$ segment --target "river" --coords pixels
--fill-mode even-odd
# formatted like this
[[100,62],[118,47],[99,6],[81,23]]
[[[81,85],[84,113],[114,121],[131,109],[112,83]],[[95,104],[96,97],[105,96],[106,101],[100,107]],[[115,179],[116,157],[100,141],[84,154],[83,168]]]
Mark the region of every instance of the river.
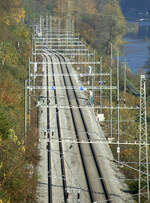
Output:
[[136,74],[140,68],[142,68],[145,64],[147,60],[150,56],[150,52],[149,51],[148,46],[150,46],[150,22],[146,22],[142,21],[143,22],[138,22],[139,26],[139,29],[137,33],[136,34],[132,34],[132,33],[125,36],[124,37],[123,39],[128,43],[123,46],[124,48],[124,54],[127,60],[127,63],[133,73]]

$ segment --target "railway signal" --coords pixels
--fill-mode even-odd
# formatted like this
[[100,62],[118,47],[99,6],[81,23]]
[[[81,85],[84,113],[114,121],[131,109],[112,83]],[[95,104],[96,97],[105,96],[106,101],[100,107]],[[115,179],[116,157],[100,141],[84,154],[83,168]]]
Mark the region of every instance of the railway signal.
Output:
[[55,88],[54,86],[53,86],[51,86],[51,90],[53,90],[54,92]]
[[90,91],[90,103],[92,106],[94,101],[93,97],[93,93],[94,92]]
[[82,90],[83,92],[84,88],[82,86],[79,88],[81,92]]
[[103,85],[103,81],[99,81],[99,84],[100,86]]
[[17,42],[17,47],[20,48],[20,42]]
[[88,67],[89,73],[90,75],[92,72],[92,67],[90,66]]

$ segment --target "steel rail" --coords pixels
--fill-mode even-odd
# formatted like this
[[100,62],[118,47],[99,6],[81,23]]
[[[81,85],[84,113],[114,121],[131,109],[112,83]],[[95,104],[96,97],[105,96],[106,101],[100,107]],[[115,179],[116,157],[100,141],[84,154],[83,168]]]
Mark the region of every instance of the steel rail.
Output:
[[[65,165],[63,150],[62,140],[61,131],[60,123],[59,112],[58,108],[56,108],[56,115],[57,127],[58,133],[59,147],[60,155],[61,171],[62,176],[63,190],[64,198],[64,202],[67,203],[67,194],[66,190],[67,186],[66,180]],[[51,59],[52,67],[52,73],[53,83],[54,87],[56,85],[55,78],[54,70],[53,61],[52,57],[49,54],[50,61]],[[54,93],[55,102],[56,104],[58,103],[57,100],[57,95],[56,90],[55,88]]]
[[[52,143],[48,142],[47,145],[47,155],[48,159],[47,157],[48,161],[47,159],[48,169],[48,203],[52,203],[52,182],[51,167],[51,146],[50,144]],[[48,63],[46,66],[46,76],[47,74],[46,78],[47,92],[47,129],[48,133],[47,134],[47,138],[50,139],[50,132],[49,134],[50,126],[50,116],[49,101],[49,90],[48,85],[49,87],[48,72]],[[47,57],[46,60],[47,62]]]
[[[79,142],[80,140],[80,136],[79,138],[78,131],[76,125],[74,114],[72,109],[70,107],[70,110],[72,117],[73,122],[76,136],[78,144],[81,157],[82,162],[87,184],[89,192],[91,202],[92,202],[96,201],[94,199],[92,187],[91,187],[87,171],[85,162],[84,157],[82,150],[81,143]],[[98,163],[95,153],[95,151],[92,144],[90,143],[89,143],[92,154],[97,170],[97,171],[99,175],[100,181],[103,188],[104,194],[107,202],[109,203],[111,202],[109,196],[108,191],[107,191],[103,176]],[[85,132],[89,132],[85,122],[83,114],[80,108],[79,109],[79,110],[83,124],[85,130]],[[65,62],[65,58],[61,55],[58,55],[55,53],[55,54],[60,62],[60,64],[61,70],[63,75],[64,73],[63,68],[61,62],[60,56],[61,56],[64,62]],[[75,91],[76,90],[73,90],[76,101],[78,106],[79,106],[79,103],[77,95]],[[66,88],[66,92],[69,104],[71,107],[71,103],[68,91]],[[65,86],[67,86],[66,81],[64,75],[63,78]],[[67,64],[66,67],[66,68],[68,75],[70,74],[68,68]],[[72,81],[71,77],[69,77],[71,85],[74,86]],[[90,135],[87,133],[86,134],[88,140],[90,140]]]

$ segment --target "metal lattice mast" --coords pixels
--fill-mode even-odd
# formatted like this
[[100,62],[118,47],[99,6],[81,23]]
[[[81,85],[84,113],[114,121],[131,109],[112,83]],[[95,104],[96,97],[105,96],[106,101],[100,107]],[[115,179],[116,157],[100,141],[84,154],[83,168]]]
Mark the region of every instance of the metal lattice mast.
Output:
[[118,143],[117,150],[118,158],[118,162],[120,162],[120,142],[119,144],[120,140],[120,111],[119,106],[120,98],[119,87],[120,89],[119,75],[120,69],[119,71],[120,63],[119,56],[120,56],[118,51],[117,56],[117,133],[118,141],[117,139]]
[[49,18],[50,17],[46,16],[46,31],[47,43],[48,45],[48,39],[49,35],[48,31],[49,27]]
[[66,20],[66,28],[67,42],[67,49],[68,47],[68,40],[71,29],[70,30],[71,26],[71,19],[70,6],[70,1],[68,1],[68,12]]
[[50,35],[52,32],[52,16],[49,16],[50,29]]
[[24,130],[25,136],[25,143],[26,145],[27,135],[27,80],[25,80],[25,101],[24,105],[25,113],[24,126],[25,132]]
[[125,58],[124,71],[124,94],[126,93],[126,89],[127,83],[126,85],[127,81],[127,65],[126,58]]
[[75,29],[74,20],[72,20],[72,33],[75,34]]
[[[112,89],[110,88],[110,107],[111,107],[110,110],[110,132],[111,138],[113,136],[112,121],[112,112],[113,114],[112,109]],[[113,55],[113,47],[111,42],[111,62],[110,66],[111,64],[110,71],[110,86],[111,88],[112,84],[112,69]]]
[[[95,65],[96,55],[95,49],[94,52],[94,57],[93,55],[94,63],[94,67],[93,65],[94,73],[94,77],[93,75],[94,82],[94,86],[95,84],[95,67],[96,69]],[[93,97],[96,95],[94,91],[93,92]]]
[[113,133],[112,124],[112,112],[113,114],[112,109],[112,88],[111,90],[112,84],[112,66],[110,69],[110,133],[111,137],[113,137]]
[[59,19],[58,24],[58,32],[59,38],[60,40],[61,28],[61,19]]
[[31,72],[30,73],[31,70],[30,59],[29,57],[29,74],[28,72],[29,76],[29,80],[28,78],[29,82],[28,81],[29,86],[29,98],[28,96],[29,100],[28,102],[29,104],[28,110],[29,118],[29,122],[30,124],[31,117],[30,113],[31,115],[31,88],[30,90],[31,82],[31,77],[30,79],[31,74],[30,76]]
[[40,15],[40,33],[42,33],[42,17]]
[[[100,113],[102,113],[102,105],[103,107],[102,94],[103,92],[101,88],[100,89],[100,104],[101,110],[100,108]],[[100,63],[101,61],[100,66],[100,73],[102,73],[103,65],[102,57],[101,56]],[[100,74],[100,83],[102,83],[102,76]]]
[[149,175],[148,158],[148,154],[147,135],[147,125],[146,102],[146,80],[145,75],[141,75],[140,82],[140,126],[139,141],[140,145],[139,143],[139,203],[140,203],[143,196],[146,196],[147,199],[150,200],[149,193]]

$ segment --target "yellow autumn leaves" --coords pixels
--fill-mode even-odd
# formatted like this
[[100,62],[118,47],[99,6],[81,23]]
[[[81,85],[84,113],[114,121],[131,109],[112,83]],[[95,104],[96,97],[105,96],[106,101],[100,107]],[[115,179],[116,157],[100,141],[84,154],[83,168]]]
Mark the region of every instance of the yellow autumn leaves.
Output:
[[15,144],[17,144],[17,146],[18,146],[20,151],[25,152],[25,149],[23,141],[22,143],[19,141],[17,136],[16,135],[14,130],[13,129],[9,129],[8,133],[8,137],[12,139]]
[[25,15],[25,11],[24,8],[12,8],[10,11],[10,15],[4,16],[3,19],[1,19],[5,24],[10,25],[10,24],[12,20],[16,22],[17,23],[18,23],[22,20],[20,19],[24,19]]
[[[14,130],[13,129],[9,129],[8,132],[8,138],[12,140],[19,148],[19,151],[22,151],[24,154],[25,150],[24,141],[19,141],[17,136],[16,135]],[[1,133],[0,136],[0,146],[1,146],[3,139]],[[0,169],[2,167],[2,163],[0,161]]]
[[3,23],[9,25],[12,23],[10,22],[20,23],[18,22],[22,21],[20,20],[25,18],[25,11],[21,4],[21,1],[19,0],[12,0],[11,2],[8,0],[9,1],[4,1],[2,4],[2,8],[1,6],[0,11],[2,10],[1,14],[0,15],[0,23]]

